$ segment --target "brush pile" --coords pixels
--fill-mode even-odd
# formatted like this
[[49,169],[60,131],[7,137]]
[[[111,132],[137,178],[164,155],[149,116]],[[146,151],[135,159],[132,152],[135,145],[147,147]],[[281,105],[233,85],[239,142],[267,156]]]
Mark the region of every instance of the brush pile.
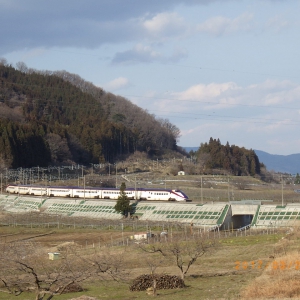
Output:
[[172,275],[174,276],[163,274],[155,274],[153,275],[149,274],[145,274],[138,277],[134,280],[132,285],[129,287],[130,291],[144,291],[153,286],[153,283],[155,279],[156,281],[156,289],[172,289],[181,288],[185,287],[184,281],[180,278],[178,276]]

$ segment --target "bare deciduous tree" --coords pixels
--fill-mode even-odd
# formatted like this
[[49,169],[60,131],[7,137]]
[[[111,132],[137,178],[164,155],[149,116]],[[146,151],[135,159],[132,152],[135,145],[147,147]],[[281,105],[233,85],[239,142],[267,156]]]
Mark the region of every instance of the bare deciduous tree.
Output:
[[156,296],[157,294],[157,280],[155,276],[155,272],[157,268],[161,265],[164,259],[155,257],[147,257],[146,260],[146,262],[148,266],[150,269],[151,274],[152,278],[152,282],[153,296]]
[[23,243],[8,243],[4,244],[0,244],[0,291],[18,296],[25,292],[31,292],[35,294],[35,300],[50,300],[55,296],[63,293],[70,285],[84,281],[91,278],[104,280],[109,278],[118,279],[122,272],[121,268],[122,264],[122,255],[114,256],[108,254],[104,255],[95,253],[91,255],[80,255],[74,248],[68,248],[62,253],[60,260],[49,260],[46,253],[40,250],[37,244]]
[[216,248],[217,244],[216,240],[209,237],[209,235],[204,232],[201,236],[197,237],[192,236],[184,240],[183,240],[178,237],[173,238],[172,242],[168,241],[164,243],[156,243],[140,246],[141,249],[149,253],[159,253],[166,258],[172,260],[179,269],[182,280],[184,280],[186,275],[190,269],[191,266],[202,256],[210,252]]
[[27,65],[23,62],[17,62],[16,64],[16,68],[20,71],[24,73],[27,73],[28,72],[28,68]]

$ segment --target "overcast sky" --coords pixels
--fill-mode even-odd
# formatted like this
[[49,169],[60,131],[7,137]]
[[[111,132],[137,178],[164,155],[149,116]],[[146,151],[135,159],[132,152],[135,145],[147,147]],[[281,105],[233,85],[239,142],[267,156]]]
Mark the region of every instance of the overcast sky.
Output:
[[211,138],[219,138],[221,142],[264,151],[274,154],[286,154],[300,153],[300,67],[299,63],[300,49],[300,1],[286,0],[132,0],[0,0],[0,56],[13,65],[21,61],[29,67],[41,70],[63,70],[80,75],[84,79],[115,94],[125,97],[160,118],[167,118],[181,130],[181,136],[178,144],[182,146],[198,146]]

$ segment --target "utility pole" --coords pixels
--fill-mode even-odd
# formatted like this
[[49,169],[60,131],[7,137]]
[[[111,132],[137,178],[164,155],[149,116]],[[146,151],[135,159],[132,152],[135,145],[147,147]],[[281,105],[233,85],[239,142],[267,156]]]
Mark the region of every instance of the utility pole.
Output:
[[283,192],[283,177],[281,174],[281,181],[282,185],[281,189],[282,193],[282,207],[284,205]]
[[201,204],[203,204],[203,179],[201,175]]
[[84,186],[84,201],[85,199],[85,175],[83,176]]
[[116,164],[116,189],[117,187],[117,162]]
[[228,202],[230,202],[230,197],[229,184],[229,175],[228,177]]
[[137,200],[137,196],[136,185],[136,175],[135,177],[135,200]]

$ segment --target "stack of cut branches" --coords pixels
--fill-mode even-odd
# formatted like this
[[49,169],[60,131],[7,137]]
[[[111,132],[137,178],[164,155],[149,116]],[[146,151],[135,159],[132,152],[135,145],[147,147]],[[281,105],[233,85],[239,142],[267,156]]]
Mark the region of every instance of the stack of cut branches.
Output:
[[156,289],[170,289],[181,288],[185,287],[184,281],[180,278],[178,276],[172,275],[174,276],[163,274],[155,274],[153,275],[149,274],[145,274],[138,277],[134,280],[132,285],[129,287],[130,291],[143,291],[153,286],[153,283],[156,279]]

